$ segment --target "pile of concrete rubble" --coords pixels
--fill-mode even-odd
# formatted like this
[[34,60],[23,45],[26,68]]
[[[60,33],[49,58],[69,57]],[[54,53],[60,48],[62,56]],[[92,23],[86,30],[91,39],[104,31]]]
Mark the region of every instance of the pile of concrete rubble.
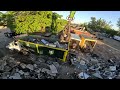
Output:
[[[3,79],[64,79],[60,76],[63,75],[68,76],[68,79],[119,79],[120,77],[120,62],[116,62],[112,59],[111,59],[107,61],[103,61],[98,57],[94,55],[88,60],[80,58],[78,59],[77,57],[73,56],[72,55],[70,59],[71,63],[63,63],[56,59],[54,60],[48,60],[48,58],[45,59],[45,56],[37,56],[33,54],[32,54],[27,58],[31,60],[31,63],[24,63],[9,55],[7,55],[4,57],[0,59],[0,78]],[[73,70],[71,73],[72,70],[68,69],[68,71],[65,67],[74,69]],[[65,75],[64,73],[65,71]]]
[[109,60],[103,60],[98,56],[95,54],[91,54],[93,55],[89,55],[89,59],[85,59],[83,58],[82,60],[78,60],[78,59],[74,57],[71,59],[72,65],[76,66],[76,68],[78,68],[82,70],[82,72],[78,74],[78,77],[82,79],[120,79],[120,63],[119,61],[115,61],[115,60],[116,59],[112,58]]
[[[14,58],[10,56],[6,56],[1,59],[0,60],[0,78],[3,79],[44,79],[49,78],[53,79],[56,78],[58,72],[56,67],[60,66],[59,65],[56,61],[56,64],[54,61],[54,64],[47,64],[49,62],[44,63],[46,62],[44,60],[39,58],[31,64],[26,64],[18,61]],[[35,58],[31,57],[31,59],[35,60]]]

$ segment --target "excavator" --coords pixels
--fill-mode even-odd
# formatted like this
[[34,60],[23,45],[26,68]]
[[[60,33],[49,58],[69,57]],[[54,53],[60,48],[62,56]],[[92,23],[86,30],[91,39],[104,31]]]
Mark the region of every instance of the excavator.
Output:
[[[85,51],[89,51],[87,52],[92,51],[93,51],[93,49],[95,46],[97,41],[95,39],[91,38],[91,34],[87,33],[89,32],[85,32],[78,30],[74,30],[75,33],[72,33],[71,22],[73,19],[74,21],[74,16],[76,12],[77,11],[70,11],[70,14],[67,19],[68,21],[67,25],[65,27],[60,36],[60,42],[68,42],[70,47],[73,47],[70,49],[74,48],[72,49],[78,49],[79,45],[81,49]],[[73,40],[70,38],[75,38]]]

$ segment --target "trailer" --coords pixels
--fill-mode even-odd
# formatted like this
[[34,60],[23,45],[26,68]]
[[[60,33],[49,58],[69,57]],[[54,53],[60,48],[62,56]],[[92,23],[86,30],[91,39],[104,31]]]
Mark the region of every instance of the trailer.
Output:
[[[57,41],[54,41],[50,39],[50,36],[49,38],[38,36],[40,35],[30,35],[26,36],[17,38],[17,40],[20,44],[21,46],[25,48],[30,50],[30,51],[35,53],[36,54],[41,55],[45,55],[53,58],[57,58],[63,61],[64,62],[68,61],[67,60],[67,58],[69,49],[68,45],[69,47],[69,43],[67,44],[62,44]],[[59,44],[61,45],[58,45]]]

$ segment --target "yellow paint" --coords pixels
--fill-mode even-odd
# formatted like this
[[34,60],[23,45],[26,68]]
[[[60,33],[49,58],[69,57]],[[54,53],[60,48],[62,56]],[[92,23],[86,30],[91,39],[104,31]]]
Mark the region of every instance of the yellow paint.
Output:
[[23,42],[29,44],[27,43],[36,45],[37,51],[38,54],[39,52],[38,46],[50,48],[58,50],[65,51],[64,54],[63,59],[59,59],[65,62],[66,61],[67,53],[68,55],[68,50],[63,49],[59,48],[55,48],[53,47],[47,46],[40,44],[36,44],[34,43],[21,40],[17,40],[20,42]]
[[81,48],[83,48],[83,46],[84,46],[86,41],[90,41],[95,42],[94,46],[92,47],[94,48],[96,44],[97,40],[90,39],[82,37],[81,36],[81,41],[79,45],[80,45]]

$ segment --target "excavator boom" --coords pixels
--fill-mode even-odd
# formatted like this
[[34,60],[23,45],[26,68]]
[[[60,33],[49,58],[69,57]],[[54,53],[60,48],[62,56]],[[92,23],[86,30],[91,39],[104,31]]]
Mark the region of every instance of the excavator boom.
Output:
[[74,18],[75,13],[77,12],[75,11],[70,11],[70,12],[69,18]]
[[76,12],[77,11],[70,11],[70,15],[68,17],[68,24],[67,24],[62,32],[61,36],[60,37],[60,42],[69,42],[70,40],[70,35],[71,37],[70,32],[70,26],[71,22],[73,19]]

